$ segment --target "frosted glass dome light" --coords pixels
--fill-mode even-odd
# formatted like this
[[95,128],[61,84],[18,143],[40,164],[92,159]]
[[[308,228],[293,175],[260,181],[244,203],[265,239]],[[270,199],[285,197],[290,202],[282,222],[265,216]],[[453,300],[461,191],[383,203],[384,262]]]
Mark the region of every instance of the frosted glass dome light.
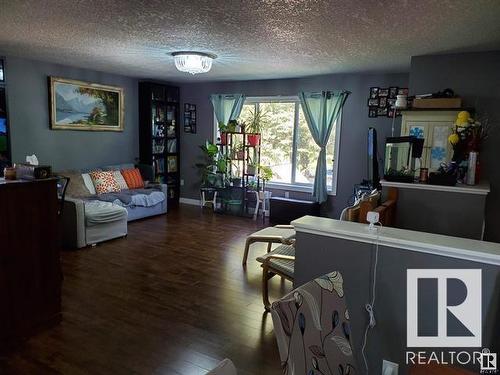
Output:
[[206,53],[196,52],[175,52],[171,54],[174,56],[174,60],[176,68],[180,71],[185,72],[192,74],[206,73],[211,70],[213,59],[216,59],[216,55]]

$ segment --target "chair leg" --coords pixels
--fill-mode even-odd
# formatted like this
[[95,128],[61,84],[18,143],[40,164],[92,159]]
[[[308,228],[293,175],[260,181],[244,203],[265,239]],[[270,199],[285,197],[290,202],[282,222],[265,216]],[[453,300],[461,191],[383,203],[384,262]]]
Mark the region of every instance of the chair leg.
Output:
[[268,281],[269,280],[267,267],[263,266],[262,287],[262,292],[263,302],[265,310],[269,312],[271,304],[269,300]]
[[242,264],[244,266],[246,266],[248,256],[249,248],[250,246],[253,242],[251,238],[247,238],[246,240],[244,254]]
[[269,253],[271,251],[272,247],[272,242],[268,242],[267,249],[267,253]]

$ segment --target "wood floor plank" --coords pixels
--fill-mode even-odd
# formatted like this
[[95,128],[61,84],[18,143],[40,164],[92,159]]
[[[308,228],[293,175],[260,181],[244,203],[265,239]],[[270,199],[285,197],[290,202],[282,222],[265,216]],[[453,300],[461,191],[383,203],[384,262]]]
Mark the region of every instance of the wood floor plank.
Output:
[[[166,215],[130,223],[128,238],[109,241],[92,248],[63,252],[62,259],[64,277],[63,288],[63,319],[60,325],[40,333],[30,339],[18,349],[0,358],[0,374],[172,374],[177,375],[203,374],[224,358],[232,358],[241,375],[258,374],[281,374],[280,363],[273,331],[271,317],[264,313],[261,297],[261,269],[254,258],[266,251],[265,245],[256,244],[251,247],[247,269],[242,268],[241,263],[246,236],[262,227],[262,222],[231,216],[214,214],[192,206],[182,205]],[[291,290],[291,284],[276,278],[270,282],[270,296],[276,298]]]

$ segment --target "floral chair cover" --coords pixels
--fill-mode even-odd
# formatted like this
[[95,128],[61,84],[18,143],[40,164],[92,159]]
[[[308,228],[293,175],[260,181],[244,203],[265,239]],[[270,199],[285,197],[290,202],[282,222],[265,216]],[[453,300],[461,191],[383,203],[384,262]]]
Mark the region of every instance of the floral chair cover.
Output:
[[277,339],[284,374],[295,375],[301,374],[308,375],[340,375],[355,374],[355,362],[351,346],[351,333],[349,319],[349,315],[344,298],[343,279],[340,272],[332,272],[316,279],[296,289],[278,301],[273,303],[271,309],[274,328]]

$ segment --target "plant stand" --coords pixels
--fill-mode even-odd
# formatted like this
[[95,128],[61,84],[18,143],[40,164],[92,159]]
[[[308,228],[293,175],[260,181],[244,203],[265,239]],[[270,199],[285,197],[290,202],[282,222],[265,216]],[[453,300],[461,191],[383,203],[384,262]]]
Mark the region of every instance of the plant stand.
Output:
[[[202,208],[206,206],[208,204],[212,204],[212,208],[215,212],[216,206],[217,194],[217,190],[213,188],[202,188],[200,189],[200,193],[201,201],[200,199],[201,206]],[[207,195],[212,197],[212,199],[207,199]]]

